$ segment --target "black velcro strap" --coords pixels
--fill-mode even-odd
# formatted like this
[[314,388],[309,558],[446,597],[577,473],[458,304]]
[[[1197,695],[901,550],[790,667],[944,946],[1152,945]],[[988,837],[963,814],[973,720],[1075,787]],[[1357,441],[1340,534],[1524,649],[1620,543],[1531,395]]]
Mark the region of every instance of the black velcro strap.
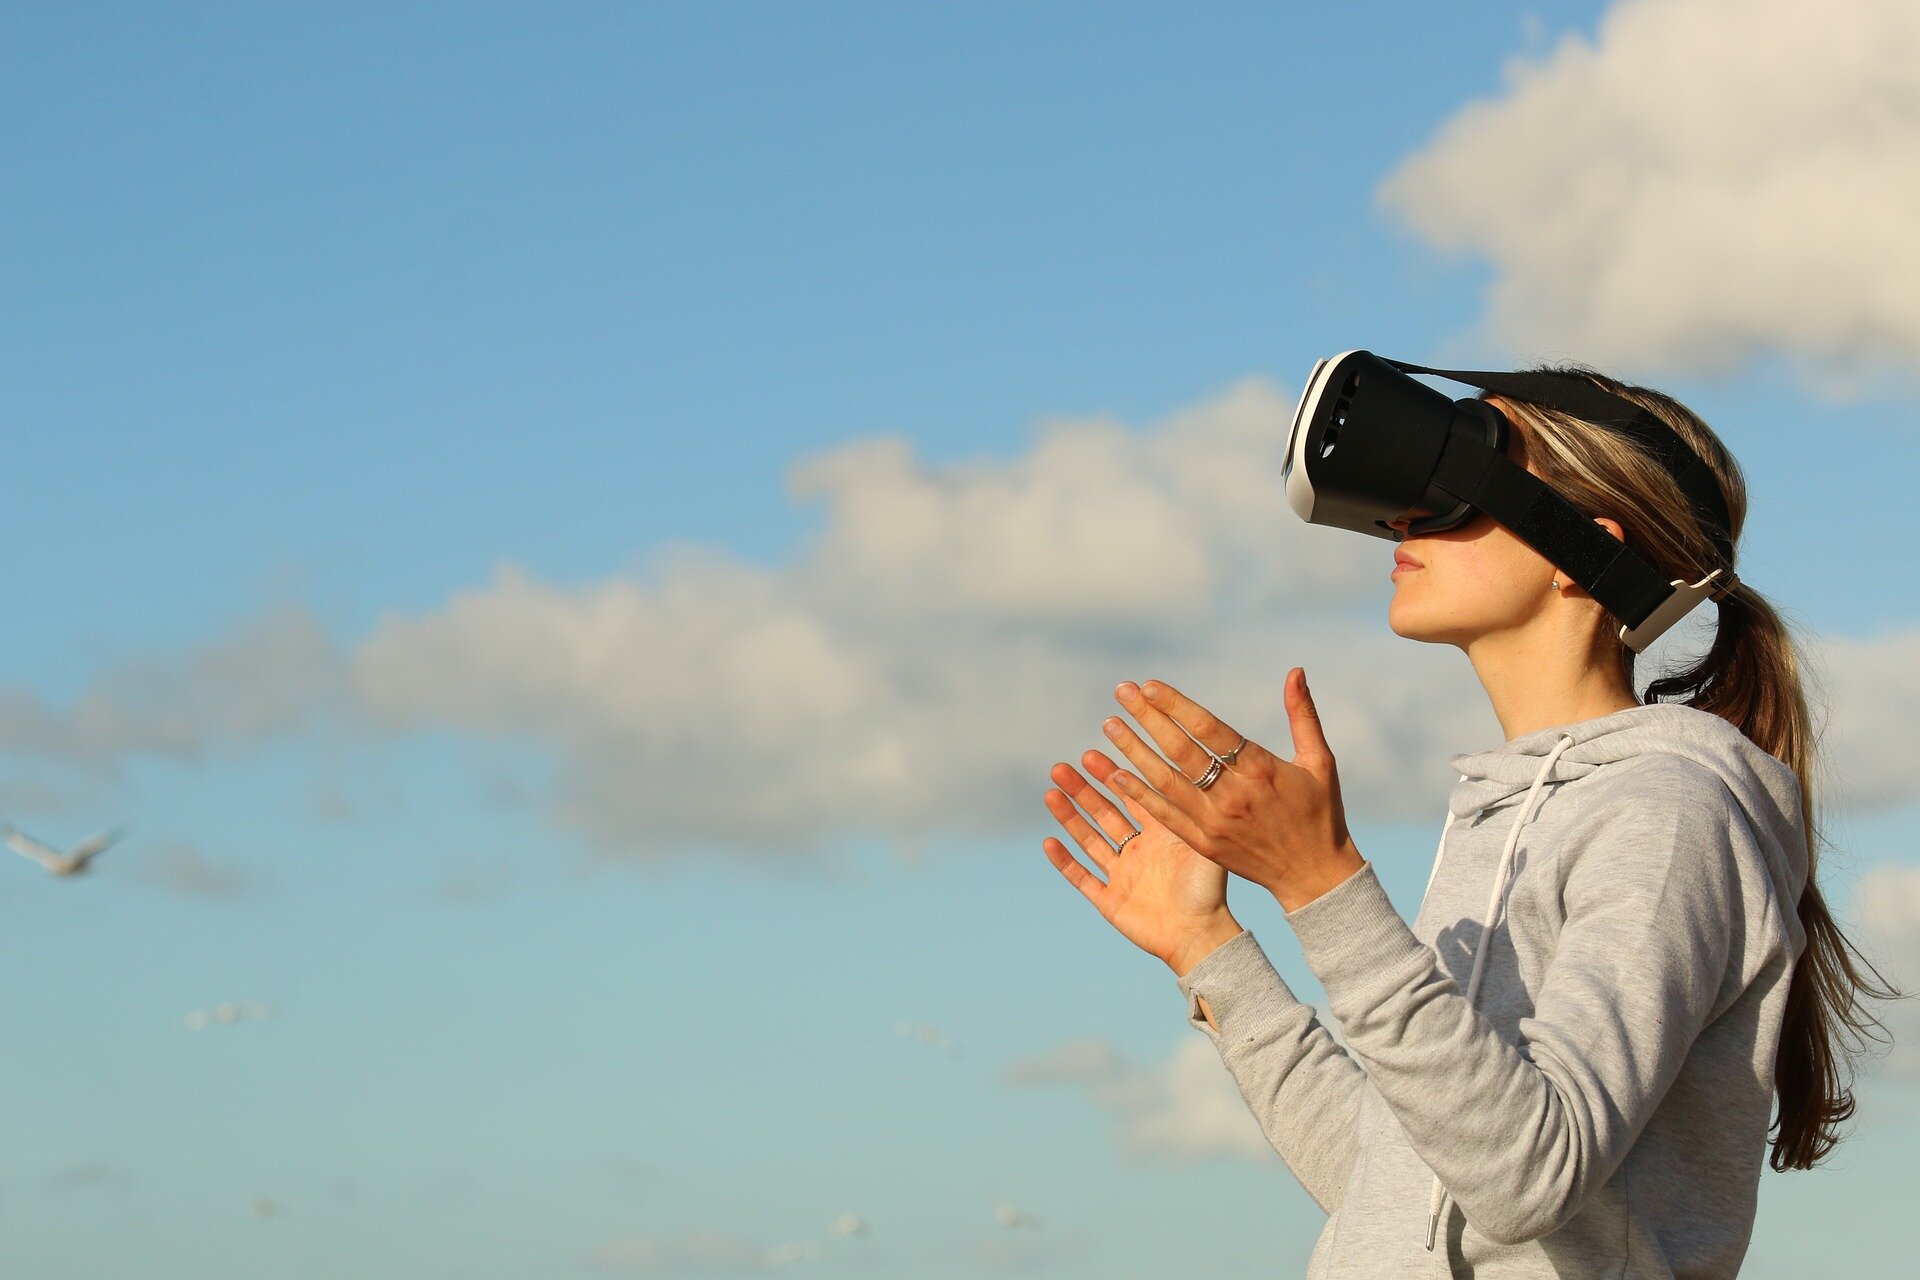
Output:
[[1726,567],[1732,568],[1733,556],[1729,515],[1716,477],[1708,464],[1667,424],[1641,406],[1574,373],[1550,371],[1457,371],[1428,368],[1397,361],[1388,361],[1401,371],[1439,376],[1519,400],[1550,407],[1625,434],[1669,472],[1688,499],[1696,519]]
[[1463,432],[1451,433],[1431,479],[1437,487],[1487,513],[1563,570],[1630,629],[1639,626],[1672,592],[1672,584],[1625,543],[1585,516],[1541,480],[1486,443]]

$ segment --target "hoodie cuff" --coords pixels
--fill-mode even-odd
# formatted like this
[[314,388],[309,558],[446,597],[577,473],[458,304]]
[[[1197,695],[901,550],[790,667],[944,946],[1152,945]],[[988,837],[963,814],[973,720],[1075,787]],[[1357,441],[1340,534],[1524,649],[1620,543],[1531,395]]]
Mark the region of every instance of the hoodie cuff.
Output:
[[[1245,929],[1217,947],[1176,982],[1186,997],[1188,1022],[1211,1038],[1233,1040],[1237,1029],[1270,1026],[1275,1017],[1301,1003],[1274,968],[1252,933]],[[1197,998],[1205,997],[1213,1019],[1212,1025],[1202,1016]]]
[[1432,962],[1431,951],[1416,938],[1394,908],[1378,880],[1369,861],[1338,885],[1284,916],[1302,945],[1304,958],[1325,989],[1332,1010],[1345,1024],[1374,1007],[1404,984],[1406,966]]

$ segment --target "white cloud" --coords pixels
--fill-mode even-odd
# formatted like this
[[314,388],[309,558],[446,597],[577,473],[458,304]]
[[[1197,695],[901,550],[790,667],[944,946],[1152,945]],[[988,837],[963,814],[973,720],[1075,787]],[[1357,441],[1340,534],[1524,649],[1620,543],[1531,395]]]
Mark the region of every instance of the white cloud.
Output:
[[1014,460],[976,459],[930,468],[914,458],[911,442],[897,436],[863,440],[796,465],[788,475],[789,495],[828,504],[827,529],[795,576],[801,589],[840,615],[891,623],[960,617],[1012,625],[1099,626],[1165,634],[1229,601],[1316,607],[1356,597],[1385,557],[1355,540],[1302,524],[1285,503],[1282,466],[1293,401],[1263,379],[1249,378],[1142,433],[1107,419],[1048,419],[1039,424],[1031,450]]
[[1786,352],[1830,386],[1878,367],[1920,367],[1920,129],[1920,7],[1909,0],[1841,0],[1821,7],[1792,0],[1621,0],[1606,12],[1593,39],[1570,35],[1543,58],[1510,60],[1502,94],[1464,107],[1380,185],[1380,203],[1438,248],[1483,256],[1495,270],[1487,319],[1494,338],[1513,351],[1674,372],[1727,370],[1755,353]]
[[1082,1038],[1062,1042],[1044,1053],[1015,1060],[1002,1069],[1000,1083],[1018,1087],[1064,1084],[1084,1084],[1115,1078],[1125,1072],[1124,1059],[1112,1042],[1099,1038]]
[[1276,613],[1238,621],[1198,607],[1179,635],[1108,637],[1010,625],[996,613],[933,621],[904,608],[876,627],[849,621],[782,576],[717,562],[675,565],[655,587],[621,581],[566,592],[513,573],[433,614],[389,620],[355,655],[354,682],[363,705],[394,729],[447,729],[544,741],[561,754],[559,816],[603,849],[646,858],[708,841],[766,853],[797,853],[858,832],[907,841],[929,832],[991,835],[1031,828],[1050,764],[1108,744],[1098,730],[1118,678],[1167,678],[1259,740],[1290,753],[1281,688],[1288,665],[1307,665],[1350,789],[1374,812],[1423,812],[1414,796],[1439,804],[1446,751],[1497,739],[1497,727],[1465,664],[1436,650],[1413,650],[1379,626]]
[[[1855,919],[1859,921],[1859,933],[1849,935],[1885,978],[1901,991],[1920,997],[1920,868],[1883,863],[1867,869],[1855,886]],[[1870,1069],[1911,1080],[1920,1080],[1920,998],[1869,1002],[1869,1010],[1883,1021],[1893,1043]]]
[[1199,1035],[1183,1038],[1168,1061],[1155,1064],[1131,1064],[1107,1041],[1092,1039],[1068,1041],[1039,1056],[1010,1063],[999,1078],[1010,1086],[1069,1085],[1082,1089],[1096,1106],[1113,1116],[1115,1142],[1124,1157],[1136,1163],[1185,1164],[1218,1157],[1267,1160],[1275,1154],[1210,1040]]
[[1920,626],[1910,626],[1875,636],[1849,640],[1828,637],[1816,640],[1808,655],[1814,662],[1815,700],[1823,683],[1825,706],[1816,706],[1816,716],[1824,723],[1820,742],[1828,764],[1826,783],[1840,802],[1861,809],[1889,806],[1920,798],[1920,776],[1916,775],[1910,729],[1920,711]]
[[221,743],[250,741],[296,729],[322,709],[341,705],[341,657],[311,614],[289,606],[261,616],[227,638],[199,648],[177,660],[155,659],[125,664],[108,672],[68,709],[48,708],[34,692],[13,688],[0,688],[0,749],[85,764],[109,764],[132,753],[191,757]]
[[930,832],[979,835],[1031,830],[1050,763],[1107,744],[1098,729],[1117,679],[1159,676],[1193,692],[1263,742],[1286,744],[1280,687],[1288,665],[1306,663],[1355,751],[1348,777],[1388,798],[1405,794],[1408,775],[1443,783],[1440,744],[1480,715],[1475,744],[1495,728],[1464,666],[1434,653],[1410,654],[1369,615],[1363,636],[1354,618],[1362,601],[1384,601],[1388,546],[1303,524],[1284,504],[1279,461],[1292,400],[1255,379],[1139,433],[1103,421],[1046,423],[1030,453],[1008,461],[924,466],[896,439],[850,445],[794,468],[794,494],[827,502],[825,530],[791,568],[764,571],[686,546],[656,560],[652,581],[618,580],[575,591],[547,586],[511,569],[431,614],[388,618],[351,660],[357,701],[391,730],[444,729],[545,741],[562,757],[558,816],[601,850],[644,859],[702,846],[797,856],[861,832],[909,846]]

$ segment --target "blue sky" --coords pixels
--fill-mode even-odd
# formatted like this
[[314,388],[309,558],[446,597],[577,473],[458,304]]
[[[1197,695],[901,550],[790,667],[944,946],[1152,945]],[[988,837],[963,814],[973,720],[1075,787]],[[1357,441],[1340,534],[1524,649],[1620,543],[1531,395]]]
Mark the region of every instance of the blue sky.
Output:
[[[1920,208],[1892,164],[1920,139],[1909,105],[1833,55],[1808,57],[1806,133],[1770,145],[1634,68],[1650,43],[1688,53],[1679,1],[1473,6],[1049,5],[7,6],[1,27],[0,394],[9,430],[8,626],[0,629],[0,807],[57,844],[124,819],[132,834],[82,882],[5,868],[0,1081],[19,1102],[0,1128],[0,1266],[34,1276],[750,1274],[753,1250],[827,1239],[837,1214],[859,1212],[872,1229],[795,1266],[825,1274],[1286,1275],[1305,1261],[1320,1215],[1271,1151],[1130,1152],[1132,1112],[1102,1107],[1098,1085],[1016,1086],[1003,1073],[1083,1040],[1104,1044],[1177,1113],[1194,1042],[1170,973],[1114,936],[1044,861],[1046,769],[1094,744],[1116,679],[1188,679],[1276,739],[1279,677],[1305,661],[1322,696],[1364,849],[1409,917],[1431,858],[1450,754],[1498,740],[1458,653],[1407,652],[1406,703],[1389,705],[1339,652],[1386,643],[1387,550],[1276,523],[1269,556],[1256,493],[1180,551],[1218,578],[1117,570],[1069,602],[997,559],[1042,499],[1119,547],[1165,548],[1148,515],[1199,512],[1209,448],[1249,458],[1316,358],[1350,346],[1470,368],[1573,354],[1674,391],[1715,424],[1743,463],[1753,499],[1742,573],[1831,647],[1838,903],[1870,872],[1897,902],[1920,901],[1910,736],[1917,617],[1895,531],[1919,470],[1912,260],[1877,252],[1869,210]],[[1920,1071],[1889,1069],[1866,1085],[1857,1137],[1821,1172],[1766,1178],[1750,1273],[1894,1275]],[[1769,4],[1695,63],[1702,94],[1730,100],[1794,27]],[[1578,138],[1614,183],[1570,184],[1550,91],[1599,81]],[[1242,884],[1234,905],[1292,982],[1317,995],[1276,908]],[[1873,196],[1810,211],[1776,196],[1831,156]],[[272,1001],[270,1018],[188,1032],[182,1018],[219,1001]],[[1641,84],[1676,127],[1652,141],[1627,126]],[[1748,267],[1701,283],[1721,242],[1758,246]],[[1888,956],[1920,956],[1920,913],[1877,939]],[[1644,311],[1610,312],[1618,279],[1649,279]],[[941,1027],[960,1057],[902,1034],[903,1019]],[[996,1203],[1038,1215],[1039,1228],[999,1226]],[[1652,216],[1613,195],[1660,192]],[[1587,233],[1553,240],[1573,205]]]

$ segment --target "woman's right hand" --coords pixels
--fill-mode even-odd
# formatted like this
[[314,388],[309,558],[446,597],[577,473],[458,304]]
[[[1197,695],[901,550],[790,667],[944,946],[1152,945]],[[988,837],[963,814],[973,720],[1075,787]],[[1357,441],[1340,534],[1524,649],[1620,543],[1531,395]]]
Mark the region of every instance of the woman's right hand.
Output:
[[[1069,764],[1056,763],[1049,774],[1058,787],[1044,794],[1047,808],[1106,877],[1104,884],[1083,866],[1059,839],[1049,836],[1042,843],[1050,861],[1124,937],[1182,974],[1215,946],[1241,931],[1226,905],[1227,870],[1201,856],[1157,820],[1123,796],[1124,811]],[[1089,749],[1081,759],[1090,774],[1108,780],[1117,764],[1099,751]],[[1139,832],[1116,857],[1113,847],[1138,826]]]

